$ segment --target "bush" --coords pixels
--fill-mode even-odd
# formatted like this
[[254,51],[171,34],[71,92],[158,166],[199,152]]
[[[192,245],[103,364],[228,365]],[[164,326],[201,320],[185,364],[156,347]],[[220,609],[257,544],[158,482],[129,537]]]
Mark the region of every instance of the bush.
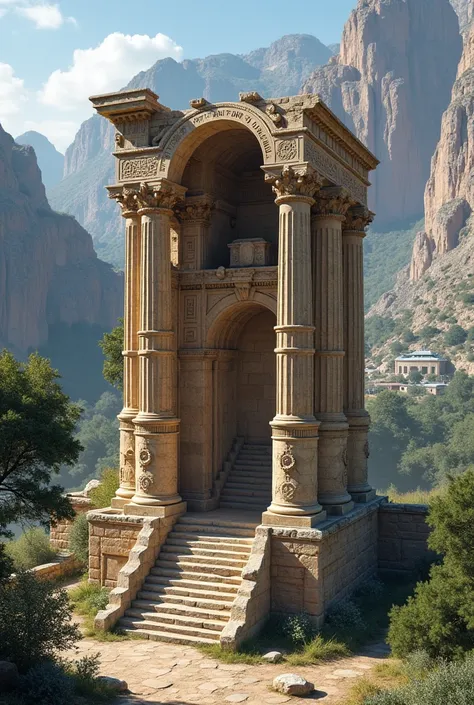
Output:
[[339,634],[360,634],[366,631],[366,625],[360,608],[352,599],[342,601],[329,610],[326,619],[326,625],[329,630]]
[[405,347],[401,342],[397,341],[394,341],[390,346],[390,350],[391,354],[397,356],[401,354],[406,348]]
[[89,525],[85,513],[77,514],[70,528],[69,537],[69,547],[76,557],[78,559],[85,564],[88,564],[89,552]]
[[424,650],[433,658],[442,657],[446,658],[457,657],[474,647],[474,593],[472,586],[474,575],[474,555],[472,549],[474,542],[474,470],[470,469],[454,479],[450,479],[446,490],[432,499],[428,521],[433,530],[429,539],[430,548],[444,555],[442,564],[431,568],[429,581],[418,584],[414,594],[403,607],[396,607],[392,609],[388,640],[395,655],[404,656],[415,650]]
[[467,332],[459,325],[452,325],[445,334],[444,339],[446,345],[451,346],[461,345],[466,341],[467,337]]
[[315,634],[315,628],[309,616],[304,613],[294,615],[290,615],[284,619],[282,627],[283,634],[296,645],[304,645],[310,642]]
[[81,635],[76,625],[71,622],[72,611],[66,590],[56,588],[49,582],[41,582],[32,573],[19,572],[15,579],[0,586],[0,659],[8,659],[13,661],[22,673],[42,661],[53,659],[57,652],[67,649],[80,639]]
[[46,661],[33,667],[21,678],[20,685],[20,692],[27,703],[35,703],[35,705],[67,705],[73,699],[75,687],[73,681],[58,664]]
[[15,570],[27,570],[39,565],[50,562],[54,559],[56,554],[50,545],[49,537],[41,527],[35,527],[26,531],[17,539],[7,543],[5,548],[6,554],[10,557],[13,562]]
[[94,634],[94,619],[99,610],[106,609],[109,599],[109,590],[97,584],[89,583],[86,577],[77,587],[69,591],[69,596],[76,613],[84,617],[84,628],[86,636],[90,636]]
[[116,491],[119,487],[119,473],[117,469],[111,468],[107,468],[102,471],[100,479],[100,485],[90,491],[90,495],[92,506],[97,509],[111,506],[110,505],[111,500],[115,495]]
[[462,300],[463,303],[470,306],[474,304],[474,293],[467,293],[463,295]]

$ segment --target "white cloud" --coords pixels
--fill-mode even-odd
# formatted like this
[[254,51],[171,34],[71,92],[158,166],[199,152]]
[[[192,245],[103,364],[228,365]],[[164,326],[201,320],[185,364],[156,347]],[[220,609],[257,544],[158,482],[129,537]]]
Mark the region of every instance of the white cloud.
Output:
[[0,63],[0,121],[20,113],[23,103],[27,101],[27,96],[23,79],[16,77],[12,66],[6,63]]
[[7,13],[8,10],[14,10],[17,14],[26,18],[34,23],[37,29],[58,29],[66,22],[77,24],[75,18],[71,17],[64,17],[60,9],[58,4],[52,4],[43,2],[39,3],[35,3],[28,0],[0,0],[0,18]]
[[177,60],[181,59],[183,49],[170,38],[159,33],[152,37],[145,35],[126,35],[117,32],[107,36],[96,48],[74,50],[72,66],[67,71],[56,70],[49,77],[40,93],[40,102],[65,111],[80,111],[86,115],[90,114],[88,99],[90,95],[117,90],[124,86],[137,72],[147,69],[159,59],[170,56]]

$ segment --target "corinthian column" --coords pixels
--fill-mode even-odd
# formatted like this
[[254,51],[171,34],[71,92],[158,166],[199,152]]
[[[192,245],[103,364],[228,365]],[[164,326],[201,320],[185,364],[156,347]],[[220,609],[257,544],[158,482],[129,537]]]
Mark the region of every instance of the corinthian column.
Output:
[[134,513],[133,505],[139,505],[139,512],[143,512],[146,506],[157,509],[179,504],[181,499],[178,493],[178,448],[179,420],[177,416],[176,382],[177,362],[172,293],[170,249],[170,219],[173,213],[172,209],[186,190],[163,179],[158,185],[140,184],[138,199],[141,222],[141,276],[139,348],[139,411],[135,418],[136,470],[135,493],[128,510]]
[[318,464],[319,501],[330,514],[344,514],[354,507],[347,489],[347,448],[348,426],[343,410],[343,367],[344,363],[343,330],[342,225],[347,210],[353,204],[346,191],[338,187],[328,187],[319,192],[312,221],[312,247],[314,285],[313,292],[315,331],[315,346],[314,405],[316,418],[320,421]]
[[363,240],[366,226],[373,220],[373,214],[365,207],[360,206],[349,209],[342,227],[343,231],[342,243],[343,253],[344,304],[344,345],[345,349],[344,368],[344,410],[349,426],[347,452],[348,490],[355,502],[367,502],[374,498],[375,494],[368,482],[368,468],[367,464],[369,453],[368,435],[370,418],[365,408],[365,384],[364,307],[363,280]]
[[179,212],[179,216],[182,223],[181,234],[181,249],[179,261],[182,269],[187,270],[200,270],[205,268],[207,258],[208,238],[208,234],[212,210],[214,205],[210,196],[189,197]]
[[317,499],[318,423],[314,416],[313,407],[314,335],[312,295],[311,258],[311,207],[314,202],[313,195],[321,185],[317,175],[305,167],[299,173],[286,166],[280,175],[266,174],[266,181],[272,184],[279,210],[279,250],[276,340],[277,385],[276,396],[276,415],[271,423],[273,447],[272,480],[272,503],[263,516],[264,523],[291,526],[311,526],[325,518]]

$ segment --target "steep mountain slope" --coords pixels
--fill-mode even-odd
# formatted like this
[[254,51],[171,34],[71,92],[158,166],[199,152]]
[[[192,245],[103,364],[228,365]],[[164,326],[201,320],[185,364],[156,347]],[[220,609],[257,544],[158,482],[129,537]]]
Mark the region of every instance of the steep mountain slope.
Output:
[[456,11],[458,15],[461,29],[464,29],[470,22],[474,17],[474,4],[473,0],[451,0],[451,3]]
[[42,181],[47,191],[61,181],[63,175],[64,159],[64,155],[57,151],[53,144],[43,135],[35,131],[28,131],[15,138],[15,142],[20,145],[30,145],[34,149],[38,165],[41,171]]
[[[423,331],[424,344],[443,350],[449,354],[457,366],[474,373],[474,217],[472,213],[474,200],[474,21],[463,31],[464,49],[459,66],[458,77],[453,88],[451,102],[443,116],[440,139],[432,160],[431,173],[425,190],[425,230],[417,234],[410,267],[401,272],[394,290],[386,293],[368,314],[400,319],[410,311],[412,333]],[[450,337],[446,338],[446,331],[453,326],[460,326],[454,339],[454,345],[448,344]],[[386,354],[390,338],[381,348],[382,354]]]
[[344,28],[339,55],[313,73],[303,87],[304,92],[319,93],[334,111],[381,160],[373,181],[371,206],[377,214],[375,227],[388,229],[395,224],[419,219],[423,211],[423,189],[429,175],[430,161],[438,139],[441,116],[447,106],[461,52],[461,42],[457,18],[448,0],[359,0],[357,7],[351,14]]
[[[188,107],[190,99],[202,96],[213,102],[237,99],[240,91],[257,90],[264,95],[284,95],[298,93],[302,84],[316,66],[326,63],[332,52],[311,35],[288,35],[273,43],[270,47],[258,49],[246,55],[221,54],[179,63],[170,58],[158,61],[148,70],[135,76],[127,87],[132,88],[148,87],[159,94],[161,102],[175,109]],[[51,191],[51,204],[58,210],[72,214],[92,234],[95,246],[100,256],[118,266],[123,266],[123,244],[122,225],[115,203],[108,201],[104,186],[114,180],[112,149],[113,127],[101,117],[94,116],[82,124],[72,145],[68,149],[65,156],[64,180]]]
[[33,147],[19,145],[0,127],[0,347],[5,346],[21,354],[48,342],[48,328],[55,325],[89,324],[112,328],[120,314],[122,298],[122,276],[113,272],[110,266],[97,258],[90,235],[71,217],[56,213],[49,207]]

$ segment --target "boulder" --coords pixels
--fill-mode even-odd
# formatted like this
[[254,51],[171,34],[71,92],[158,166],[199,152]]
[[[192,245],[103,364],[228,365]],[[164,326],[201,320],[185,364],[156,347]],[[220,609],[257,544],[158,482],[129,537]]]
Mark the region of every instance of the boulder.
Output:
[[273,681],[273,689],[281,693],[296,696],[304,696],[314,692],[314,684],[308,681],[300,675],[288,673],[277,676]]
[[264,654],[262,658],[266,661],[270,663],[276,663],[280,661],[282,657],[282,653],[278,651],[274,650],[276,651],[270,651],[265,654]]
[[128,685],[126,681],[116,678],[108,676],[99,676],[98,679],[99,680],[118,692],[123,692],[128,690]]
[[90,496],[90,492],[101,484],[99,480],[97,479],[93,479],[87,483],[82,492],[82,493],[85,497],[89,497]]
[[7,661],[0,661],[0,692],[4,692],[8,691],[12,689],[16,686],[19,677],[18,670],[15,664]]

